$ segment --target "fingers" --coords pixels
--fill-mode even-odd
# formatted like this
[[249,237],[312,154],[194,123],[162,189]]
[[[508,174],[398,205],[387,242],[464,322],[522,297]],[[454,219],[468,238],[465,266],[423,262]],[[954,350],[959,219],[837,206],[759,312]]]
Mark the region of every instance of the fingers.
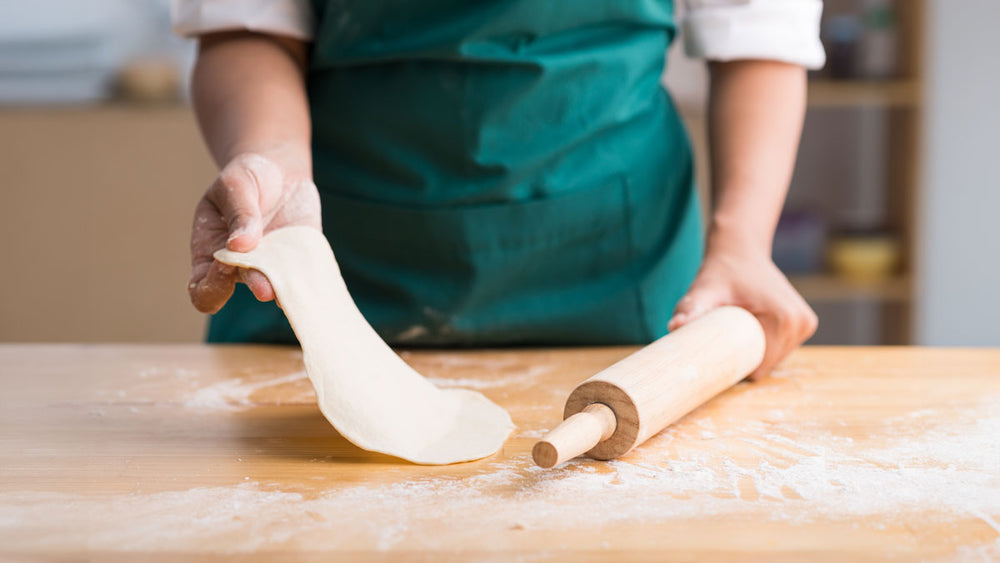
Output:
[[236,268],[216,261],[198,263],[193,267],[192,276],[188,286],[189,294],[192,303],[199,312],[210,314],[218,312],[234,292],[237,274]]
[[750,375],[750,379],[755,380],[765,377],[770,374],[776,365],[788,354],[795,348],[795,345],[774,321],[769,319],[761,319],[765,334],[765,340],[766,344],[765,353],[761,363]]
[[771,265],[742,264],[736,269],[723,262],[705,263],[686,295],[677,305],[667,328],[674,331],[720,306],[733,305],[745,308],[756,316],[765,332],[766,346],[764,357],[761,364],[749,377],[756,379],[769,374],[782,360],[814,334],[819,323],[815,313],[779,270]]
[[197,310],[203,313],[212,314],[217,313],[233,294],[237,280],[241,281],[247,285],[258,300],[262,302],[270,301],[275,299],[275,293],[267,278],[258,271],[233,267],[216,261],[200,264],[194,267],[188,287],[190,299]]
[[275,194],[281,192],[282,175],[278,167],[264,158],[254,155],[245,155],[236,158],[225,167],[197,207],[191,240],[192,270],[189,292],[192,302],[199,311],[206,313],[216,313],[231,296],[237,281],[245,282],[260,301],[268,301],[274,298],[274,292],[266,278],[257,272],[242,270],[216,262],[212,254],[224,246],[232,251],[247,252],[255,248],[263,235],[264,221],[261,207],[263,200],[273,199]]
[[258,301],[265,302],[270,301],[275,299],[275,293],[267,277],[257,270],[247,269],[240,269],[240,278],[243,283],[247,285]]
[[207,193],[207,199],[215,205],[228,227],[226,246],[230,251],[247,252],[255,248],[263,234],[264,224],[262,209],[262,199],[270,199],[281,192],[282,175],[278,167],[262,157],[254,155],[245,155],[235,159],[224,168]]
[[203,313],[213,313],[219,310],[232,293],[236,278],[235,268],[227,267],[214,261],[213,252],[224,245],[227,235],[227,229],[216,207],[206,196],[201,199],[196,208],[191,234],[190,248],[191,252],[191,275],[188,286],[189,296],[194,306]]
[[189,292],[192,302],[199,311],[207,313],[217,312],[231,296],[236,282],[241,281],[246,284],[260,301],[269,301],[274,299],[274,292],[267,278],[255,270],[237,268],[219,263],[213,258],[214,251],[222,247],[228,236],[228,231],[217,211],[204,199],[197,207],[191,242],[192,270],[189,286]]
[[210,190],[210,197],[219,210],[228,227],[226,246],[230,251],[247,252],[256,247],[263,233],[263,223],[260,210],[256,187],[244,172],[239,171],[221,175]]
[[[213,253],[223,247],[236,252],[247,252],[256,248],[269,221],[273,221],[277,213],[285,211],[282,199],[292,194],[283,189],[284,177],[280,167],[273,162],[259,155],[247,153],[234,158],[221,172],[196,208],[191,240],[192,272],[188,287],[191,301],[198,310],[205,313],[216,313],[231,296],[237,281],[245,283],[259,301],[269,301],[275,298],[274,290],[266,277],[258,271],[237,268],[216,262]],[[314,207],[318,222],[318,193],[306,193],[317,200],[306,207],[311,211]],[[315,187],[309,182],[309,187],[315,192]]]
[[798,294],[791,290],[793,295],[788,296],[782,304],[774,304],[769,310],[756,313],[765,331],[767,346],[762,364],[750,375],[751,379],[758,379],[771,373],[776,366],[793,351],[813,336],[818,326],[818,316]]
[[689,291],[687,295],[680,300],[675,309],[674,314],[668,324],[668,331],[673,331],[713,310],[729,302],[728,293],[722,288],[710,283],[696,282]]

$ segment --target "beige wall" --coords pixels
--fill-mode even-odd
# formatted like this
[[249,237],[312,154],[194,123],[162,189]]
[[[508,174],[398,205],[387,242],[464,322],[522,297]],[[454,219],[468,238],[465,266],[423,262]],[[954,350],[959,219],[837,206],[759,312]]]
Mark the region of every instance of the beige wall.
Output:
[[204,149],[189,109],[182,107],[112,106],[74,109],[0,109],[0,234],[3,240],[0,260],[0,341],[195,341],[202,337],[204,319],[188,303],[185,286],[188,272],[187,244],[191,212],[198,197],[214,176],[214,167]]

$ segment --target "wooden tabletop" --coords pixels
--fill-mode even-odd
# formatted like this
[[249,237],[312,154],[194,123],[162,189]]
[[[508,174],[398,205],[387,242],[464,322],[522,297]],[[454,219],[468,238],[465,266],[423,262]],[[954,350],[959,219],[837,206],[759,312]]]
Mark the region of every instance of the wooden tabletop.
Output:
[[319,413],[297,349],[276,347],[4,345],[0,347],[0,558],[134,560],[139,555],[171,561],[181,555],[229,558],[327,560],[331,554],[366,559],[625,559],[874,559],[886,557],[984,560],[1000,556],[1000,350],[872,348],[810,348],[796,353],[771,379],[740,384],[619,461],[578,460],[551,471],[532,466],[529,453],[534,440],[558,422],[567,393],[578,382],[626,355],[628,348],[444,352],[403,352],[404,359],[439,385],[477,388],[509,410],[518,428],[499,454],[477,462],[439,467],[417,466],[357,449],[340,437]]

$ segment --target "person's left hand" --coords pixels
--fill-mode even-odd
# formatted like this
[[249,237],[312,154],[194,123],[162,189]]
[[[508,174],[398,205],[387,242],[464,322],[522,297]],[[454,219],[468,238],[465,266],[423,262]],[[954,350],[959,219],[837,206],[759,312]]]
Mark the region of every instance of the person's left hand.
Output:
[[763,326],[766,337],[766,351],[762,364],[749,376],[754,379],[767,375],[780,361],[814,334],[818,325],[816,314],[766,254],[716,248],[707,253],[700,269],[686,296],[679,301],[668,327],[668,331],[673,331],[716,308],[727,305],[741,306],[754,314]]

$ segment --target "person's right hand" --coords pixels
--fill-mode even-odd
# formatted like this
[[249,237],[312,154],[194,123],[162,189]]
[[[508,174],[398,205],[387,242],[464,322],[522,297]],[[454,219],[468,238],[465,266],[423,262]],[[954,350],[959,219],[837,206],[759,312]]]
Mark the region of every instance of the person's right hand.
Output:
[[191,237],[192,270],[188,288],[192,304],[202,313],[216,313],[232,295],[237,280],[245,283],[260,302],[274,299],[274,292],[267,278],[261,272],[226,265],[214,260],[213,253],[224,247],[237,252],[246,252],[255,248],[263,235],[278,228],[295,225],[306,225],[321,230],[320,199],[306,159],[285,158],[279,150],[266,155],[259,153],[243,153],[232,158],[203,196],[196,207]]

